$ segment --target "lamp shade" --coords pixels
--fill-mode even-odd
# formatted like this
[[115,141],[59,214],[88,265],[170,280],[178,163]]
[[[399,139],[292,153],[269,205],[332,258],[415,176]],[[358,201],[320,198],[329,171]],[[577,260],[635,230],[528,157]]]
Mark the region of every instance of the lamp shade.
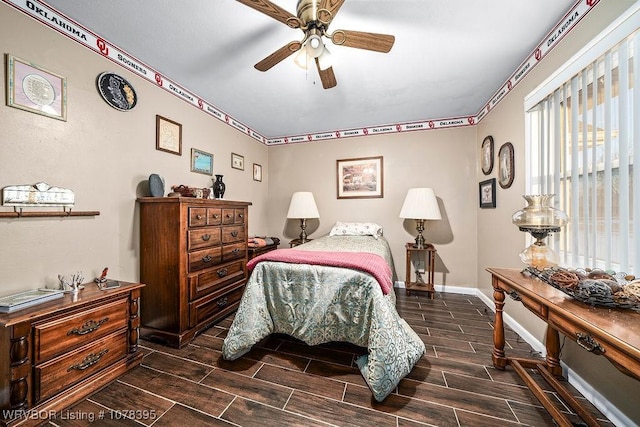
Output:
[[292,196],[287,216],[290,219],[298,219],[319,218],[319,214],[312,192],[295,192]]
[[408,192],[400,213],[400,218],[409,219],[439,220],[442,219],[437,200],[433,189],[429,188],[411,188]]

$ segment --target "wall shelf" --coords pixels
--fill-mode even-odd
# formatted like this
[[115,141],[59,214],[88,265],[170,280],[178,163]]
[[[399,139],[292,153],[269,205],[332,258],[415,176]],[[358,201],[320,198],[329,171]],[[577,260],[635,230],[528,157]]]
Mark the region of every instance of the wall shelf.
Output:
[[13,212],[0,212],[0,218],[20,218],[27,217],[31,218],[38,217],[81,217],[96,216],[100,215],[100,211],[72,211],[71,209],[67,210],[59,211],[24,211],[21,207],[18,211],[15,207]]

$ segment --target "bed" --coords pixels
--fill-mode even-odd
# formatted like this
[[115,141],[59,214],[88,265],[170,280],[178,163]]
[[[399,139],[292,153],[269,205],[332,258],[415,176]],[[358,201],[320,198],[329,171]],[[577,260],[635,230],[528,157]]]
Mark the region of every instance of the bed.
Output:
[[[359,357],[356,362],[376,401],[382,401],[394,390],[402,378],[408,374],[425,352],[424,343],[396,311],[393,287],[395,272],[388,242],[382,235],[334,235],[330,234],[291,249],[280,249],[255,257],[247,266],[252,269],[239,307],[222,348],[224,359],[235,360],[251,350],[252,346],[274,332],[286,334],[311,345],[333,342],[348,342],[368,349],[368,353]],[[355,260],[363,260],[368,265],[358,266]],[[384,293],[390,282],[392,288]]]

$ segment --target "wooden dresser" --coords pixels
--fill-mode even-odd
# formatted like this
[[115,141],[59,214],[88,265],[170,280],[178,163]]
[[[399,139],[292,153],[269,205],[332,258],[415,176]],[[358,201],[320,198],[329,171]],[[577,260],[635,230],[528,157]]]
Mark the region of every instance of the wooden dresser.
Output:
[[142,291],[141,334],[143,338],[160,341],[174,347],[182,347],[194,338],[197,334],[237,309],[246,283],[248,207],[252,203],[182,197],[149,198],[138,198],[140,211],[140,280],[147,285]]
[[0,346],[2,350],[0,364],[0,425],[40,425],[46,418],[80,400],[140,363],[143,355],[138,350],[140,292],[144,285],[121,282],[121,287],[102,291],[93,283],[86,284],[84,289],[75,294],[66,294],[62,297],[10,313],[0,314]]

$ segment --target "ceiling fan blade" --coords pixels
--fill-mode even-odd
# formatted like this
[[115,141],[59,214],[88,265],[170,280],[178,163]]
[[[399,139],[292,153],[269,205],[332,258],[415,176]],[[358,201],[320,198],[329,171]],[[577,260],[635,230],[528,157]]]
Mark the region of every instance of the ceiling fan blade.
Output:
[[390,51],[396,38],[392,35],[391,35],[346,30],[336,30],[331,35],[331,39],[334,44],[355,48],[363,49],[386,53]]
[[315,58],[316,65],[319,73],[322,84],[324,89],[329,89],[335,87],[337,83],[332,67],[330,67],[325,70],[321,70],[318,58]]
[[277,50],[259,62],[254,66],[257,70],[265,72],[300,49],[303,45],[297,41],[293,41]]
[[[322,23],[323,22],[327,24],[332,21],[340,8],[343,4],[345,0],[321,0],[319,8],[319,13],[318,17]],[[326,9],[329,13],[325,12]]]
[[292,28],[300,28],[301,24],[299,18],[277,5],[268,0],[236,0],[239,2],[271,17],[287,25]]

